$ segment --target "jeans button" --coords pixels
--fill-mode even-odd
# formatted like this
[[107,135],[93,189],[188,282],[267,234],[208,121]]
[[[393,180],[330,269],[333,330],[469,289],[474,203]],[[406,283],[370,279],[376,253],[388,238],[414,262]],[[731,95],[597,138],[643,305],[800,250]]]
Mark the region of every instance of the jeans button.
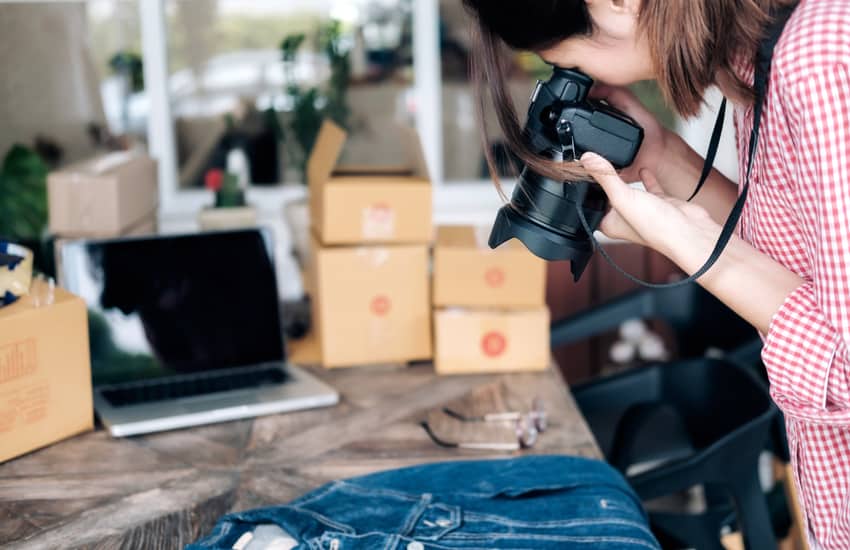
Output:
[[424,550],[424,546],[421,542],[417,541],[412,541],[406,546],[406,550]]
[[330,543],[330,550],[339,550],[340,544],[340,543],[339,539],[332,539]]

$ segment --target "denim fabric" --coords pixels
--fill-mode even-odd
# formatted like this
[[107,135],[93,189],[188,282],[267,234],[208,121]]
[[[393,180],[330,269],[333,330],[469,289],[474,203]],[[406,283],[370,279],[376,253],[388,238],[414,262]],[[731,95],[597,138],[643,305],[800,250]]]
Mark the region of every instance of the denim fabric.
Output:
[[330,483],[289,504],[230,514],[222,517],[208,536],[187,547],[191,549],[232,549],[243,535],[261,525],[276,524],[298,544],[280,547],[315,550],[538,549],[560,548],[629,549],[656,549],[660,547],[649,530],[645,514],[637,497],[618,473],[603,462],[567,456],[529,456],[516,459],[438,463],[399,469]]

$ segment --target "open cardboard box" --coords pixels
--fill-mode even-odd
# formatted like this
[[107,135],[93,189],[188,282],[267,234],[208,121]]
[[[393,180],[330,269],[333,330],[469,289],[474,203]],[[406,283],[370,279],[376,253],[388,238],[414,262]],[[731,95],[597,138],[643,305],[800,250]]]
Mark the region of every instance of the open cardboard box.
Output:
[[[308,163],[308,175],[311,224],[321,244],[330,245],[373,243],[429,243],[432,236],[432,189],[418,137],[412,130],[400,128],[392,132],[399,135],[392,141],[397,151],[385,150],[388,160],[377,162],[373,159],[363,163],[356,153],[347,154],[344,148],[348,139],[346,132],[330,121],[324,121]],[[368,149],[374,155],[378,146]]]
[[532,255],[518,240],[510,240],[493,251],[487,244],[489,228],[466,226],[442,226],[437,229],[437,235],[434,252],[433,300],[435,306],[441,307],[445,306],[522,309],[542,307],[545,303],[546,262]]

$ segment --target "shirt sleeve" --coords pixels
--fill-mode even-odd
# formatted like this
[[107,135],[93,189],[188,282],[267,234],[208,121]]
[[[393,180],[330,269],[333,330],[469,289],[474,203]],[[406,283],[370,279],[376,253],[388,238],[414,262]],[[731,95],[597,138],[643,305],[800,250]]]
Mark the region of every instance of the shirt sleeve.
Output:
[[792,86],[789,101],[793,119],[789,121],[796,139],[787,150],[798,156],[797,215],[805,236],[802,244],[811,262],[810,277],[798,288],[789,294],[771,321],[762,356],[770,377],[774,399],[786,413],[819,416],[825,411],[837,413],[850,411],[850,358],[847,353],[850,342],[850,74],[846,65],[839,64],[811,71],[807,78]]

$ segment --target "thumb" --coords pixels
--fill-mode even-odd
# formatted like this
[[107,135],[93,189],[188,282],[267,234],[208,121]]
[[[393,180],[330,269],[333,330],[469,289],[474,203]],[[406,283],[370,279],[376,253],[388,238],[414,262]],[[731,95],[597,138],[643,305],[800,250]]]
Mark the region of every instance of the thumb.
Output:
[[664,194],[664,191],[655,175],[649,170],[645,168],[640,170],[639,175],[647,191],[654,194],[659,195]]
[[588,152],[581,156],[581,163],[595,181],[602,187],[612,204],[618,202],[628,188],[616,172],[613,166],[604,158],[594,153]]

